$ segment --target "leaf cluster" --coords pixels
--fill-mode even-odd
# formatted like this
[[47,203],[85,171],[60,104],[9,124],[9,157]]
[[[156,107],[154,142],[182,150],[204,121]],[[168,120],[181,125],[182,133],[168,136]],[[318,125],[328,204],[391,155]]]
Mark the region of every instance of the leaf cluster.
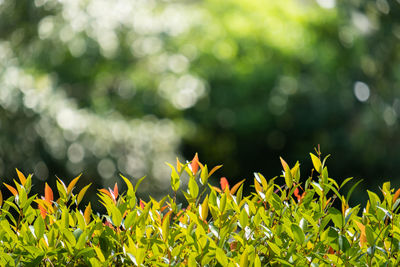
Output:
[[[32,176],[27,177],[17,170],[18,180],[14,180],[15,186],[4,184],[13,195],[5,200],[0,192],[0,266],[9,266],[155,266],[317,266],[398,266],[400,238],[399,217],[400,190],[394,191],[388,181],[381,188],[382,196],[368,190],[369,201],[362,211],[360,205],[351,208],[348,201],[359,182],[353,185],[345,197],[340,191],[352,178],[347,179],[340,185],[328,175],[326,160],[318,150],[311,158],[314,167],[309,177],[303,182],[298,161],[292,168],[282,157],[283,175],[268,180],[260,173],[254,173],[254,192],[247,196],[243,196],[244,180],[231,187],[227,178],[220,178],[220,187],[212,186],[208,180],[221,166],[217,166],[208,171],[207,165],[200,164],[197,153],[192,161],[185,164],[178,161],[175,166],[168,164],[171,168],[171,187],[174,193],[159,200],[151,198],[147,203],[136,197],[136,192],[144,177],[133,186],[131,180],[121,175],[128,191],[120,193],[117,184],[112,188],[98,190],[99,201],[106,209],[106,214],[93,214],[90,203],[83,208],[81,202],[90,184],[75,192],[80,175],[67,185],[59,178],[57,182],[58,199],[54,199],[53,189],[45,185],[44,196],[30,195]],[[188,204],[177,203],[176,197],[184,172],[189,178],[188,187],[183,192]],[[277,179],[284,181],[282,186],[278,185]]]

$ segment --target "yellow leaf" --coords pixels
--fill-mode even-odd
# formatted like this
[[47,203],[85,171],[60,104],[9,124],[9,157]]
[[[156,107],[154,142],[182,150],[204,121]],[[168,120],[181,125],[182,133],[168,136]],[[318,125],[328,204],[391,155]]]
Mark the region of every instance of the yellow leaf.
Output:
[[79,193],[77,199],[77,204],[78,206],[81,201],[86,192],[91,185],[91,182],[90,184],[84,187]]
[[207,195],[204,200],[201,206],[201,216],[203,220],[207,220],[208,214],[208,195]]
[[314,154],[310,153],[311,158],[313,163],[314,169],[319,173],[321,173],[322,169],[321,171],[321,163],[320,159],[316,156]]

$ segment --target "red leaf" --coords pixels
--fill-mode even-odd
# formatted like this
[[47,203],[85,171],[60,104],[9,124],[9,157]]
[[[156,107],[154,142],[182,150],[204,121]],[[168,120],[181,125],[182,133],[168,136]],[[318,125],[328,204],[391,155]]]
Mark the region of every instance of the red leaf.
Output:
[[117,199],[118,195],[118,187],[116,182],[115,184],[113,192],[115,197],[115,199]]
[[192,174],[193,172],[194,176],[197,172],[199,167],[199,162],[198,153],[196,153],[191,163]]
[[227,179],[225,178],[227,177],[223,177],[220,179],[220,183],[222,191],[225,191],[226,187],[229,191],[229,184]]
[[49,185],[46,182],[45,184],[45,200],[49,203],[51,203],[53,200],[53,192]]
[[145,208],[145,206],[144,202],[140,199],[140,208],[143,209]]

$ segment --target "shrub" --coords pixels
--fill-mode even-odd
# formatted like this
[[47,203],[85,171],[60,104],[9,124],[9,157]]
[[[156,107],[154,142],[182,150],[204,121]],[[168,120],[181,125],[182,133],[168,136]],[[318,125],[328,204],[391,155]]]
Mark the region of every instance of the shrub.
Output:
[[[0,191],[0,262],[1,266],[52,266],[56,265],[85,266],[133,266],[314,266],[397,266],[399,262],[400,231],[398,214],[400,189],[395,192],[387,181],[381,188],[383,198],[368,190],[369,200],[362,213],[360,205],[349,207],[348,200],[357,183],[349,191],[346,197],[339,192],[352,178],[347,179],[340,185],[333,179],[329,178],[325,159],[318,150],[316,154],[310,154],[313,166],[310,177],[301,183],[299,161],[292,168],[281,158],[283,174],[268,181],[259,172],[254,175],[254,192],[247,196],[243,196],[243,184],[244,180],[231,187],[226,178],[221,178],[219,187],[210,186],[208,180],[221,166],[214,167],[209,171],[207,166],[200,163],[196,155],[190,163],[182,164],[177,160],[176,166],[171,165],[171,185],[174,196],[166,196],[159,201],[152,198],[147,203],[136,198],[136,191],[143,178],[133,186],[130,180],[121,176],[127,187],[127,192],[120,194],[117,183],[113,189],[99,189],[98,196],[107,211],[105,215],[93,214],[90,202],[83,210],[81,203],[89,184],[74,194],[75,187],[80,177],[75,178],[67,187],[59,178],[57,182],[58,199],[54,200],[53,191],[46,183],[43,197],[31,196],[32,175],[26,177],[17,170],[18,182],[14,180],[15,187],[5,184],[13,195],[3,202]],[[176,197],[183,175],[189,178],[187,190],[182,192],[188,204],[177,203]],[[274,181],[281,178],[284,183],[280,185]]]

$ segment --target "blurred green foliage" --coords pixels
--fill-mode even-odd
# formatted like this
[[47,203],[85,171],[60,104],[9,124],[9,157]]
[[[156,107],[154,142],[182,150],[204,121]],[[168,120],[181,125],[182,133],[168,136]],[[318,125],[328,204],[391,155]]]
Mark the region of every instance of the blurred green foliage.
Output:
[[118,171],[137,179],[146,174],[150,177],[142,188],[155,192],[165,191],[169,184],[168,167],[160,168],[165,161],[173,162],[175,156],[191,158],[196,151],[212,165],[224,163],[223,173],[232,181],[252,176],[252,171],[260,171],[268,176],[276,174],[281,154],[290,164],[319,143],[325,152],[336,155],[331,160],[332,177],[354,176],[368,180],[364,187],[376,187],[381,178],[398,178],[400,159],[398,115],[400,111],[400,41],[400,2],[383,0],[371,1],[300,0],[270,1],[253,0],[197,1],[105,1],[101,0],[71,1],[40,0],[30,1],[0,0],[0,175],[12,178],[14,166],[34,174],[43,181],[49,177],[53,184],[55,175],[71,179],[82,171],[87,180],[96,178],[97,187],[112,185]]

